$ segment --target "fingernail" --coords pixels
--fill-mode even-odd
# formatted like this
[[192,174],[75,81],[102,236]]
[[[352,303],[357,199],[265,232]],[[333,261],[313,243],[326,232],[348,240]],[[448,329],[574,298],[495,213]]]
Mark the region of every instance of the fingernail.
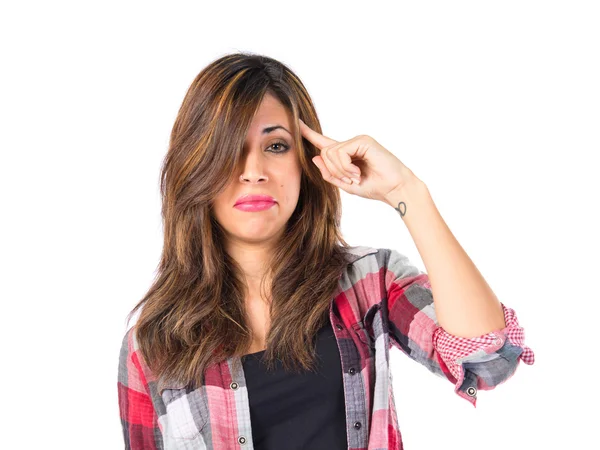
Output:
[[349,178],[345,177],[340,178],[346,183],[348,184],[352,184],[352,182]]
[[356,178],[352,178],[352,181],[356,184],[360,184],[360,179]]

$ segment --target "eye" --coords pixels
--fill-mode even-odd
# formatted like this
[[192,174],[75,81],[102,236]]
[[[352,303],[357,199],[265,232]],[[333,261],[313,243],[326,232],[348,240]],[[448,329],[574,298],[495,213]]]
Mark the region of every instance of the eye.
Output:
[[283,148],[282,150],[277,150],[271,152],[276,154],[280,153],[284,153],[288,151],[290,147],[288,144],[283,141],[277,141],[273,143],[267,148],[270,148],[275,146],[280,149]]

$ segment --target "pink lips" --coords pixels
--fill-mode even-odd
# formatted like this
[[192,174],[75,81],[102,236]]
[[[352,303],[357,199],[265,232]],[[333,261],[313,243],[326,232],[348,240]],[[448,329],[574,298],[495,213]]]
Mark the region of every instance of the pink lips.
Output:
[[235,205],[234,207],[244,211],[249,211],[249,212],[265,210],[272,207],[277,203],[270,201],[272,202],[266,202],[262,201],[260,202],[248,202]]
[[274,206],[277,202],[272,197],[264,195],[247,195],[240,197],[234,207],[244,211],[249,211],[249,212],[265,210],[270,208]]

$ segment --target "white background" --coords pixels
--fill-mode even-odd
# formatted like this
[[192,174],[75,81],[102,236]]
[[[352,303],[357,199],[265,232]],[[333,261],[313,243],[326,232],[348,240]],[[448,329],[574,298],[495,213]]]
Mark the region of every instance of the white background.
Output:
[[[123,447],[117,400],[117,367],[121,339],[126,330],[125,316],[150,287],[162,246],[158,177],[174,118],[189,84],[203,67],[224,54],[240,50],[269,55],[289,65],[305,83],[315,103],[325,135],[340,141],[367,133],[402,160],[427,185],[445,221],[502,302],[515,310],[537,359],[533,367],[521,363],[514,377],[494,390],[480,392],[476,409],[453,393],[453,384],[438,378],[394,349],[391,354],[398,417],[406,449],[545,449],[588,448],[597,444],[598,366],[598,198],[597,159],[600,148],[600,16],[597,3],[573,1],[350,2],[207,2],[78,1],[24,2],[1,5],[0,18],[1,59],[1,255],[3,448],[117,449]],[[388,205],[343,193],[343,233],[350,244],[398,249],[424,270],[417,248],[398,214]]]

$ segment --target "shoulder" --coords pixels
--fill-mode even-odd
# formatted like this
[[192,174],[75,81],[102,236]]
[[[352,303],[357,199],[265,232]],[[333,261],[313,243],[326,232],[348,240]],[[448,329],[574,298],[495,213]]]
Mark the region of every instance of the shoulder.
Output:
[[[368,264],[375,261],[382,265],[386,265],[389,263],[395,263],[400,261],[404,262],[408,262],[408,258],[403,254],[391,248],[378,248],[367,246],[353,246],[345,249],[349,265],[358,262],[362,264]],[[369,258],[364,258],[369,255],[373,255]]]
[[124,367],[128,364],[131,359],[137,348],[137,343],[135,339],[134,327],[130,327],[125,333],[122,337],[121,341],[120,356],[120,362]]
[[373,275],[379,273],[385,266],[388,258],[387,254],[388,250],[384,248],[377,248],[363,245],[345,248],[347,264],[342,279],[345,280],[345,287],[353,286],[359,283],[364,284],[365,280],[373,280]]
[[365,273],[374,272],[384,268],[388,271],[392,272],[401,277],[418,275],[424,273],[415,267],[415,266],[406,255],[392,248],[378,248],[367,246],[354,246],[345,249],[347,253],[348,267]]
[[365,246],[352,246],[345,249],[347,255],[348,263],[352,264],[368,255],[376,254],[381,250],[373,247]]
[[144,375],[148,376],[150,372],[147,365],[140,352],[137,337],[135,325],[126,331],[122,338],[120,353],[120,360],[122,365],[131,365],[138,370],[142,371]]

